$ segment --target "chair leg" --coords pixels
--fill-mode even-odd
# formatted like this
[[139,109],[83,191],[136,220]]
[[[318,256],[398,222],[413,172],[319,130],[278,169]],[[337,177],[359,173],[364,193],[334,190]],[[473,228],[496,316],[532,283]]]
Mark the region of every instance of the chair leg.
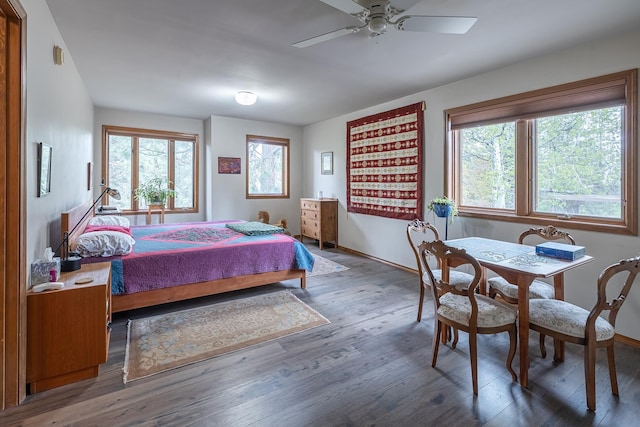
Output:
[[612,343],[611,345],[607,347],[607,353],[609,372],[611,386],[612,394],[619,397],[617,378],[614,353],[614,347]]
[[510,339],[510,345],[509,352],[507,357],[506,364],[507,369],[510,373],[514,382],[517,382],[517,376],[516,372],[512,369],[512,363],[516,352],[517,342],[517,332],[515,324],[514,327],[508,330],[509,335]]
[[434,322],[434,331],[432,343],[432,367],[436,367],[438,353],[440,341],[440,333],[443,328],[441,321],[440,322],[437,318]]
[[458,330],[457,328],[453,328],[453,340],[451,344],[451,348],[454,349],[456,348],[459,336],[458,335]]
[[586,397],[588,410],[596,412],[596,397],[595,374],[596,350],[595,343],[590,343],[585,346],[584,351],[585,386],[586,390]]
[[542,333],[540,333],[539,340],[539,344],[542,358],[546,358],[547,352],[546,353],[545,340],[545,335]]
[[417,322],[421,321],[425,292],[425,287],[421,279],[420,288],[420,296],[418,312],[417,318]]
[[468,336],[469,334],[469,348],[471,367],[472,378],[473,390],[474,395],[478,395],[477,365],[477,333],[469,331]]

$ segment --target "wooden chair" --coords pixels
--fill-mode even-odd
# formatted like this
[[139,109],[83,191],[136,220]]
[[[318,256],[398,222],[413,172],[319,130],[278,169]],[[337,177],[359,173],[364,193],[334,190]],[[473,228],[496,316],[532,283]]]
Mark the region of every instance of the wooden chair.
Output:
[[[426,287],[430,286],[429,278],[423,266],[423,262],[417,248],[421,242],[439,240],[439,234],[436,228],[430,223],[416,219],[408,224],[406,231],[407,238],[415,256],[419,274],[420,284],[420,296],[417,321],[421,321],[425,291]],[[450,282],[456,286],[465,287],[471,282],[473,276],[467,273],[454,270],[450,270]],[[440,264],[436,259],[437,266],[433,271],[434,277],[440,280],[441,276]]]
[[[541,240],[547,241],[560,240],[570,244],[575,245],[575,241],[573,237],[566,232],[557,229],[551,225],[544,227],[533,227],[519,235],[518,243],[523,244],[528,236],[537,236]],[[499,276],[493,277],[487,280],[489,296],[493,298],[499,295],[507,302],[513,304],[518,304],[518,289],[517,285],[512,284],[503,278]],[[541,280],[534,280],[529,288],[529,295],[530,299],[553,299],[555,295],[553,286]]]
[[[501,332],[508,332],[510,339],[510,346],[506,362],[506,366],[514,381],[517,381],[517,375],[511,366],[516,350],[517,338],[516,327],[517,311],[513,308],[488,297],[475,292],[482,277],[482,268],[476,259],[463,250],[450,247],[440,240],[432,242],[423,242],[418,249],[422,259],[429,279],[434,286],[430,286],[436,317],[434,324],[434,334],[432,342],[432,367],[436,367],[437,358],[440,340],[439,335],[444,326],[467,332],[469,337],[469,348],[473,388],[473,394],[478,395],[477,366],[477,334],[493,334]],[[461,289],[436,277],[430,266],[426,261],[430,254],[443,261],[443,265],[467,265],[471,267],[474,273],[466,289]]]
[[[634,258],[623,260],[606,268],[599,276],[597,284],[598,298],[596,304],[590,312],[582,308],[561,300],[549,299],[530,300],[530,328],[541,333],[540,346],[542,357],[546,357],[546,351],[544,345],[544,336],[548,335],[563,341],[584,345],[584,363],[587,406],[589,410],[595,411],[596,407],[595,373],[596,355],[596,348],[606,347],[612,395],[619,396],[614,354],[615,321],[619,310],[626,299],[632,285],[640,271],[640,256]],[[607,287],[610,282],[623,285],[617,297],[609,302],[607,300]],[[608,320],[601,316],[603,311],[609,311]]]

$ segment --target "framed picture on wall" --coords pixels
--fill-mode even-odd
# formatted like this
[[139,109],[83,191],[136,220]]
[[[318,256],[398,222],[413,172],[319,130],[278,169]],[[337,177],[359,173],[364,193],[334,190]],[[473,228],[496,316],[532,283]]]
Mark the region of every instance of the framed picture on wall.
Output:
[[326,175],[332,175],[333,173],[333,152],[324,152],[322,153],[321,154],[321,174]]
[[37,174],[38,172],[37,181],[38,185],[37,194],[38,197],[43,197],[50,193],[51,189],[51,175],[52,153],[52,146],[39,142],[37,148]]
[[218,157],[218,174],[241,174],[241,159],[233,157]]

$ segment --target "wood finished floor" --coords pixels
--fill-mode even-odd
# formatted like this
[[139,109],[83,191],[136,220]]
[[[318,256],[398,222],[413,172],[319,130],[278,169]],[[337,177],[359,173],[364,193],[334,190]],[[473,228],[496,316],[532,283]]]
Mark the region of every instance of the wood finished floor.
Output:
[[[507,334],[479,338],[479,397],[472,394],[466,334],[461,333],[457,350],[441,346],[436,370],[430,366],[433,328],[433,311],[429,300],[425,302],[426,312],[421,323],[415,322],[418,295],[417,276],[401,269],[334,249],[319,251],[316,246],[308,245],[311,251],[349,267],[348,271],[309,278],[306,290],[301,290],[295,281],[116,315],[113,321],[109,359],[101,368],[99,377],[29,396],[21,406],[0,412],[0,426],[34,426],[57,425],[92,426],[158,425],[167,426],[466,426],[475,425],[498,426],[636,425],[640,416],[640,350],[623,344],[615,344],[620,398],[611,395],[604,351],[599,351],[597,373],[597,413],[589,413],[586,409],[581,346],[567,345],[566,362],[557,365],[539,356],[536,332],[531,337],[530,389],[524,389],[512,381],[504,366],[508,345]],[[121,383],[125,354],[127,319],[278,290],[287,288],[330,320],[331,324],[126,384]]]

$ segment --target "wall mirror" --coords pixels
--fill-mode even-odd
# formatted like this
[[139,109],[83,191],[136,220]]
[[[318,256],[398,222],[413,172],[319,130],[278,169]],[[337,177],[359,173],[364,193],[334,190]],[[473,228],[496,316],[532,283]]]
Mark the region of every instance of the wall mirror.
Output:
[[38,173],[38,194],[37,192],[38,197],[43,197],[50,193],[51,179],[51,169],[52,151],[52,147],[46,144],[39,142],[37,149],[38,153],[37,157],[38,161],[38,165],[37,169]]

